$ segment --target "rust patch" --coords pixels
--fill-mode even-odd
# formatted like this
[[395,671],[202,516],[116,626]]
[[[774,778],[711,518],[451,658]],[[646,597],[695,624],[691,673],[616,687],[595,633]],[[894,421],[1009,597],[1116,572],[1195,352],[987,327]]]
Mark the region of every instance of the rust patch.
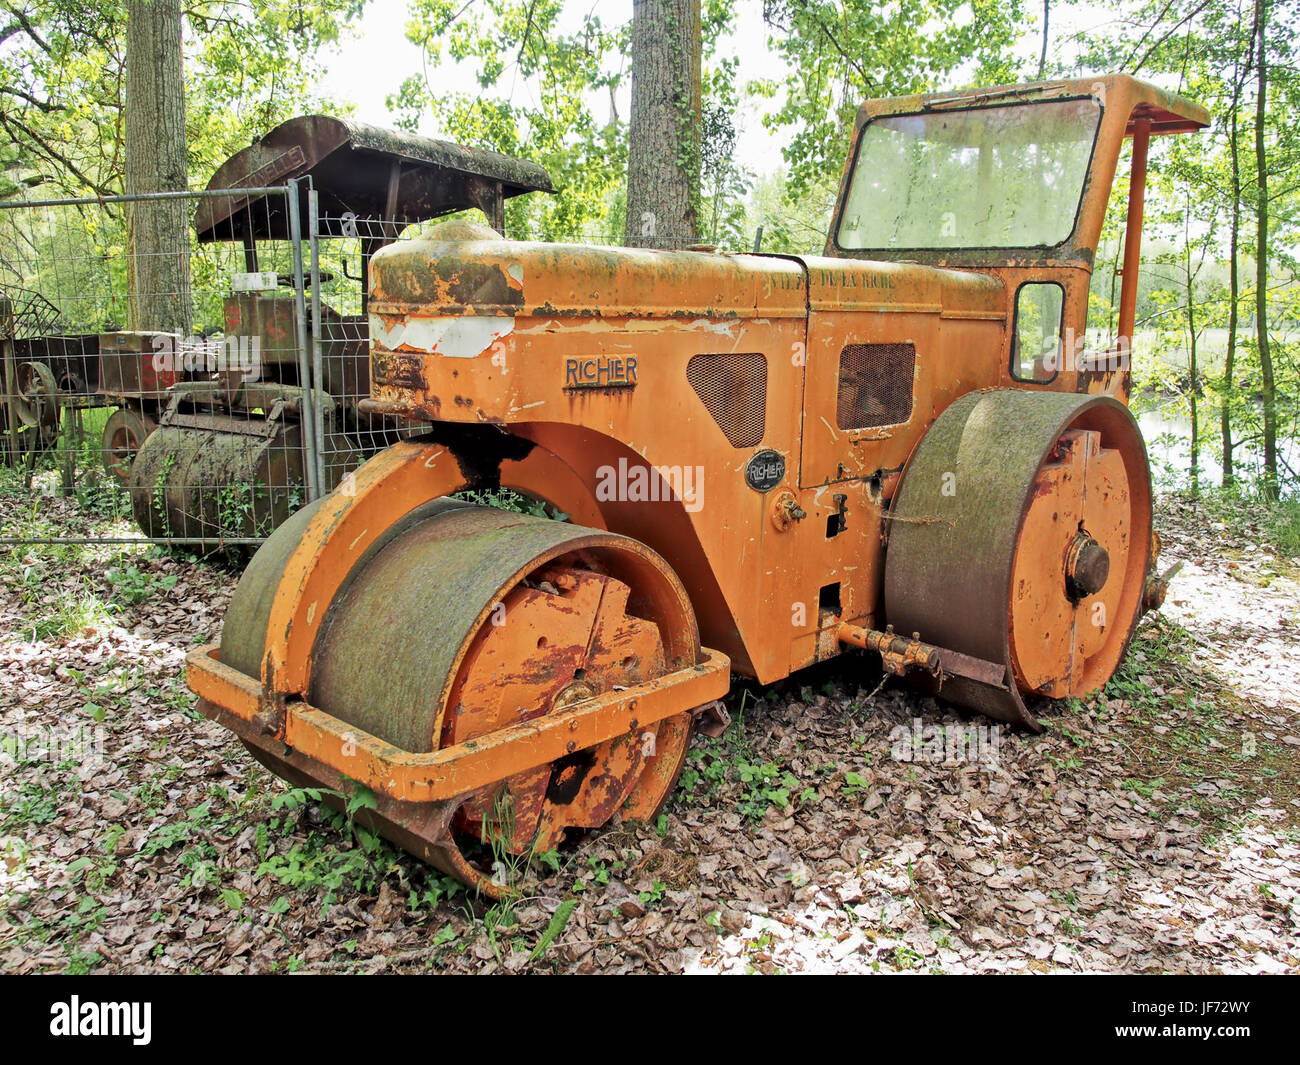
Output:
[[408,355],[396,352],[386,352],[380,349],[373,349],[371,359],[371,371],[373,384],[409,389],[421,392],[427,390],[428,384],[423,371],[424,361],[418,356]]

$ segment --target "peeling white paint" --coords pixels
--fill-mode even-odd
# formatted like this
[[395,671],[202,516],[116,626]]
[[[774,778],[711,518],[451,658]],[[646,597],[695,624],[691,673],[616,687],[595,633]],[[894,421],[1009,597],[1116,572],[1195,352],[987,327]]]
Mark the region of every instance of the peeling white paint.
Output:
[[692,330],[710,332],[736,339],[735,330],[738,323],[733,320],[724,321],[709,319],[697,319],[692,324]]
[[506,272],[514,281],[522,286],[524,272],[522,264],[515,264],[508,267]]
[[560,321],[556,319],[543,319],[537,324],[524,328],[520,328],[518,331],[520,335],[524,335],[545,334],[560,331],[562,327]]
[[494,342],[514,331],[514,317],[487,316],[409,317],[388,328],[381,316],[371,315],[370,328],[372,341],[387,350],[394,351],[403,348],[455,358],[473,358],[488,350]]

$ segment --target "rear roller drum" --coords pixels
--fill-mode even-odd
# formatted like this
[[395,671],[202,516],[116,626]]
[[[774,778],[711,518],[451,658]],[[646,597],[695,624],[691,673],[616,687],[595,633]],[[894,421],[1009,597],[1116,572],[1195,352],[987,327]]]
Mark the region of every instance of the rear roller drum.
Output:
[[1146,453],[1138,427],[1125,406],[1109,397],[989,390],[961,398],[941,415],[912,456],[892,509],[885,572],[886,619],[900,632],[918,632],[924,641],[986,661],[1004,670],[1001,685],[951,675],[942,682],[941,695],[995,718],[1039,728],[1025,699],[1083,696],[1105,685],[1119,664],[1141,610],[1151,542],[1151,500]]
[[301,501],[303,486],[301,430],[297,423],[269,423],[257,416],[208,415],[212,429],[164,425],[147,436],[127,470],[134,517],[146,535],[184,541],[263,536],[284,521]]

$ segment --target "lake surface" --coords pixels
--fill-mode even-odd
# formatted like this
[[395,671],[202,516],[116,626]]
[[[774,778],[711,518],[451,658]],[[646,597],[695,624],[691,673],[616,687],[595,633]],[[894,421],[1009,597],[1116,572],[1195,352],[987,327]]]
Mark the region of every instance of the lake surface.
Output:
[[[1146,442],[1153,480],[1161,487],[1184,487],[1189,484],[1191,427],[1190,418],[1184,414],[1157,409],[1141,413],[1137,419]],[[1202,485],[1219,485],[1222,474],[1218,421],[1211,425],[1201,424],[1202,437],[1199,458],[1200,471],[1199,480]],[[1234,449],[1234,463],[1240,472],[1249,469],[1262,469],[1262,461],[1257,451],[1238,444]],[[1278,454],[1294,469],[1300,469],[1300,446],[1293,438],[1279,441]],[[1297,494],[1293,486],[1285,495]],[[1282,471],[1284,483],[1288,476]]]

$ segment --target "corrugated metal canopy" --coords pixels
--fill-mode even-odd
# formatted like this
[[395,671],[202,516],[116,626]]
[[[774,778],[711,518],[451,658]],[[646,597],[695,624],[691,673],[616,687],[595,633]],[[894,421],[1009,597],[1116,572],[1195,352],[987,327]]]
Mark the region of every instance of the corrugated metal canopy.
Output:
[[[212,176],[207,190],[278,186],[293,178],[309,177],[318,193],[322,235],[345,236],[343,217],[394,224],[369,227],[369,235],[393,237],[399,227],[476,206],[491,219],[499,216],[500,205],[506,198],[532,191],[554,192],[548,172],[540,165],[499,154],[329,116],[309,115],[288,120],[230,158]],[[232,196],[202,200],[195,222],[199,242],[240,240],[246,237],[288,239],[288,226],[284,199],[277,196]],[[306,229],[306,201],[304,193],[300,216]]]

